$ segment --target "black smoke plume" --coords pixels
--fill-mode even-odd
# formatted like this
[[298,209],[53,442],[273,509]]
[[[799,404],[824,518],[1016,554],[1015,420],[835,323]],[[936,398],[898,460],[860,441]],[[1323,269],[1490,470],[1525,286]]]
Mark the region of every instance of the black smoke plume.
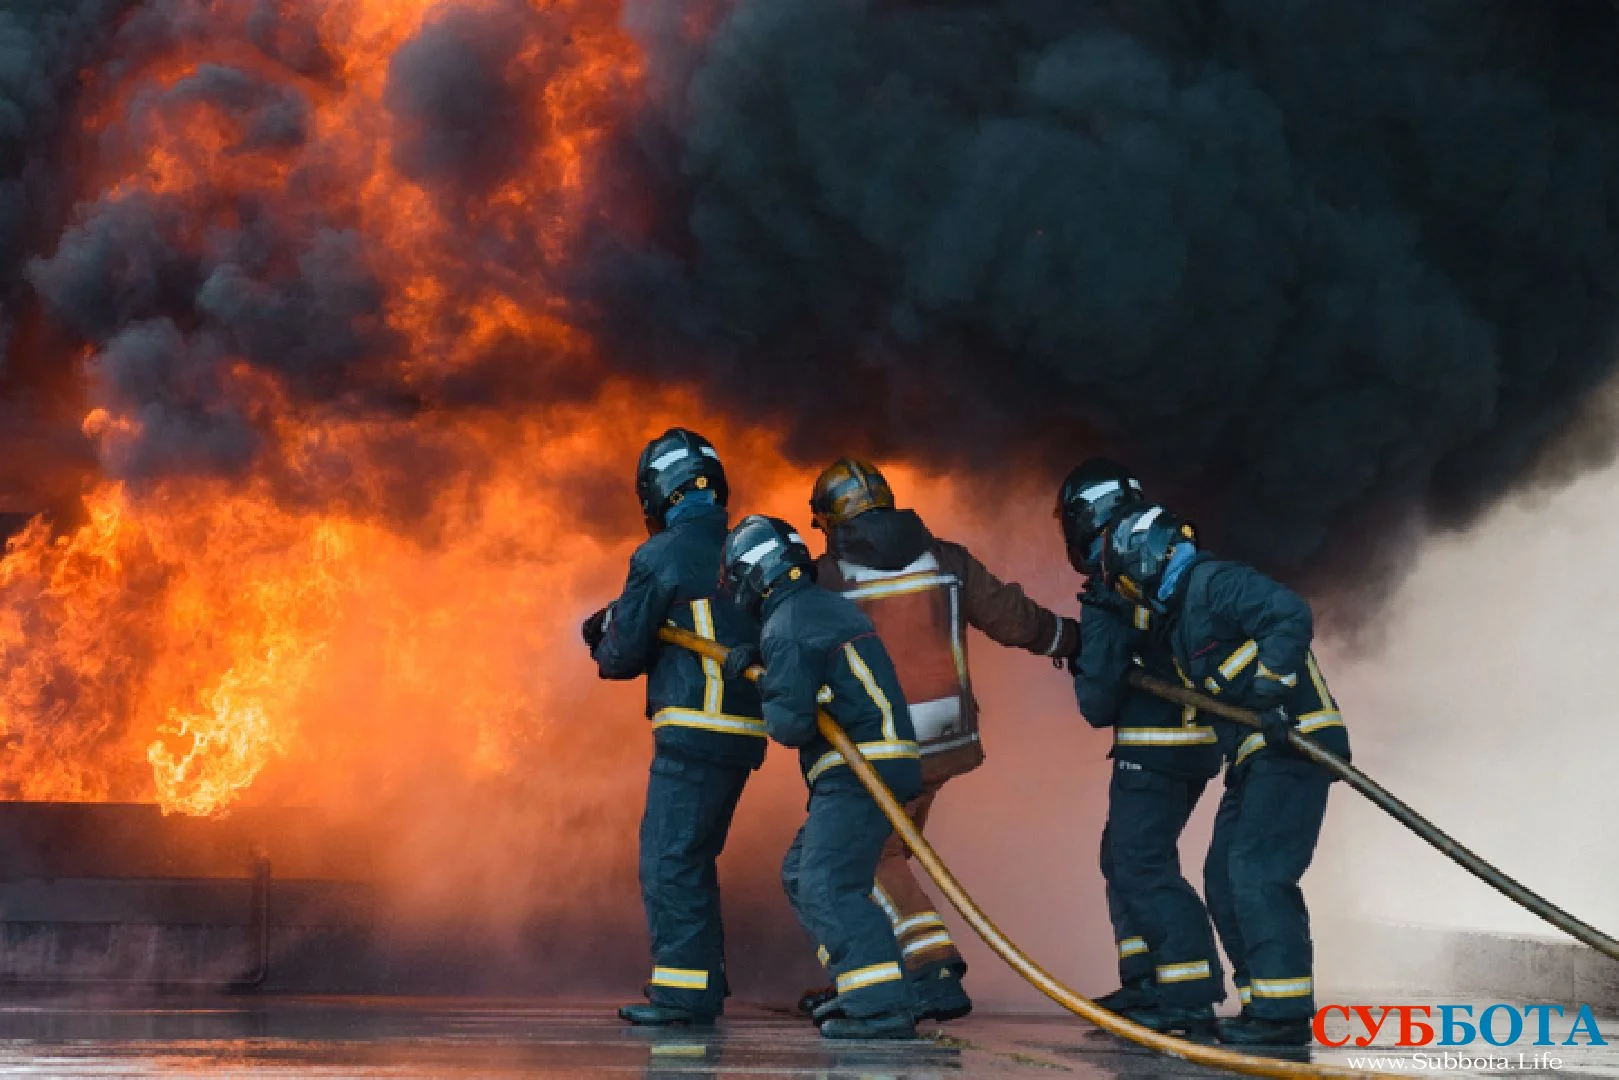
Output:
[[977,473],[1011,462],[1039,465],[1055,479],[1078,457],[1098,450],[1124,457],[1203,524],[1218,546],[1294,576],[1363,576],[1413,518],[1461,525],[1517,481],[1613,366],[1619,275],[1619,10],[1605,0],[1528,5],[1504,0],[1349,5],[1318,0],[1004,0],[988,3],[827,0],[740,0],[707,38],[694,42],[644,0],[627,0],[656,72],[673,74],[636,136],[646,195],[665,210],[658,242],[628,242],[605,226],[584,265],[583,287],[626,361],[687,372],[763,422],[781,425],[810,460],[851,447]]

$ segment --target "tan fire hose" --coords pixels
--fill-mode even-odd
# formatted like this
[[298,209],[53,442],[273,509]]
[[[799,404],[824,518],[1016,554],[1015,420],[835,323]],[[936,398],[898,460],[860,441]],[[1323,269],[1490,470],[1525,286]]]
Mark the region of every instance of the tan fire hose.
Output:
[[[1319,1064],[1243,1054],[1159,1033],[1104,1009],[1061,983],[1020,950],[983,912],[947,868],[876,771],[839,726],[823,711],[818,711],[818,731],[840,752],[920,863],[947,898],[985,943],[1017,972],[1049,998],[1096,1026],[1150,1049],[1189,1062],[1259,1077],[1385,1078],[1394,1075]],[[666,627],[659,631],[662,641],[688,649],[710,659],[723,662],[729,649],[689,631]],[[747,677],[756,681],[765,669],[756,665],[748,670]]]
[[[1461,867],[1535,915],[1610,958],[1619,959],[1619,942],[1592,926],[1546,900],[1479,857],[1354,766],[1326,750],[1295,730],[1289,737],[1290,745],[1310,760],[1320,764]],[[1130,673],[1130,684],[1167,700],[1195,708],[1247,726],[1259,727],[1258,713],[1220,701],[1192,689],[1157,679],[1140,672]]]

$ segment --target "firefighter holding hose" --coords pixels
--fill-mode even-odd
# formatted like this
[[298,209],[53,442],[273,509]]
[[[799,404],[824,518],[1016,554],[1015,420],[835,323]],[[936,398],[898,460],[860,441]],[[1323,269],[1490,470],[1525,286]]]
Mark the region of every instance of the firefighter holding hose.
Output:
[[870,620],[850,601],[815,585],[812,559],[799,534],[779,519],[750,515],[726,539],[723,558],[726,588],[741,613],[762,622],[760,645],[733,648],[723,668],[727,679],[739,678],[759,660],[765,665],[758,683],[769,736],[799,750],[801,768],[810,793],[807,818],[783,860],[783,886],[804,927],[820,945],[820,959],[835,981],[836,995],[814,1012],[823,1037],[840,1039],[913,1038],[915,1005],[890,925],[871,898],[879,859],[892,828],[875,800],[817,728],[821,708],[844,731],[899,800],[913,799],[921,789],[920,757],[910,713],[892,661]]
[[[817,582],[855,601],[874,625],[893,658],[907,696],[921,751],[922,790],[906,807],[918,828],[924,828],[937,793],[948,780],[974,769],[984,761],[967,661],[967,626],[976,627],[999,644],[1066,661],[1079,652],[1079,626],[1030,600],[1019,585],[1002,582],[963,546],[933,536],[914,510],[897,509],[893,492],[881,472],[869,462],[840,457],[820,474],[811,493],[813,523],[827,535],[827,551],[817,562]],[[898,837],[890,838],[878,866],[873,896],[891,921],[916,998],[919,1018],[946,1021],[967,1015],[973,1006],[960,981],[967,968],[938,912],[913,875],[908,851]],[[800,1007],[808,1012],[832,994],[831,989],[806,993]]]
[[1350,758],[1346,725],[1310,649],[1313,633],[1312,611],[1302,597],[1244,564],[1215,558],[1199,550],[1195,529],[1159,506],[1142,504],[1111,526],[1101,560],[1107,586],[1128,602],[1148,609],[1157,621],[1152,631],[1169,651],[1178,681],[1222,701],[1259,712],[1259,732],[1223,719],[1213,724],[1227,763],[1226,783],[1205,865],[1205,894],[1244,1003],[1242,1015],[1218,1022],[1220,1041],[1237,1044],[1282,1045],[1309,1043],[1314,1006],[1310,923],[1299,881],[1311,862],[1325,813],[1332,773],[1300,756],[1289,746],[1289,733],[1298,732],[1344,760]]
[[726,535],[728,488],[722,464],[711,442],[695,432],[675,427],[654,440],[641,452],[635,488],[650,536],[633,554],[623,595],[585,621],[582,633],[604,679],[647,678],[646,699],[655,745],[640,835],[640,880],[654,958],[653,972],[644,992],[648,1002],[623,1006],[618,1015],[636,1025],[710,1024],[722,1010],[727,989],[716,860],[723,849],[736,806],[750,773],[763,763],[767,741],[757,690],[747,680],[725,677],[719,663],[659,642],[659,629],[670,624],[730,647],[758,640],[755,620],[718,598],[721,551]]
[[1078,704],[1088,724],[1114,731],[1107,821],[1101,837],[1100,861],[1117,948],[1121,987],[1096,1003],[1156,1031],[1214,1035],[1214,1005],[1225,999],[1224,980],[1205,904],[1181,872],[1178,841],[1209,780],[1219,772],[1222,760],[1214,728],[1198,713],[1131,687],[1125,682],[1132,665],[1163,678],[1176,678],[1172,657],[1153,632],[1159,617],[1151,608],[1128,601],[1105,586],[1100,568],[1107,530],[1122,517],[1144,505],[1139,481],[1120,464],[1096,457],[1073,469],[1060,488],[1057,509],[1069,562],[1087,579],[1081,599],[1083,648],[1073,670]]

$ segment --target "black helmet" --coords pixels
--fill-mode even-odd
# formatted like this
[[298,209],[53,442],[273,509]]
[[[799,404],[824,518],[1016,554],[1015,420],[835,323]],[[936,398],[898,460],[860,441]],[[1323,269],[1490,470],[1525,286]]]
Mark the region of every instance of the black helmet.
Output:
[[891,489],[882,473],[871,462],[843,456],[823,470],[815,482],[810,501],[813,525],[824,532],[847,522],[871,509],[894,508],[895,500]]
[[690,490],[712,490],[719,505],[725,506],[728,499],[728,486],[722,464],[712,444],[701,435],[684,428],[672,428],[650,442],[642,452],[637,466],[636,491],[643,515],[653,531],[662,528],[664,516]]
[[1068,557],[1075,570],[1088,576],[1099,569],[1100,550],[1096,550],[1096,540],[1122,515],[1143,501],[1141,484],[1124,466],[1106,458],[1092,458],[1079,465],[1068,474],[1059,491],[1055,512],[1060,522]]
[[1173,551],[1180,544],[1198,539],[1195,527],[1157,504],[1140,504],[1113,524],[1104,547],[1102,569],[1106,583],[1129,601],[1160,607],[1158,594]]
[[783,582],[813,581],[812,558],[802,538],[791,525],[781,519],[751,514],[736,525],[727,536],[722,551],[722,586],[738,609],[756,618],[763,599]]

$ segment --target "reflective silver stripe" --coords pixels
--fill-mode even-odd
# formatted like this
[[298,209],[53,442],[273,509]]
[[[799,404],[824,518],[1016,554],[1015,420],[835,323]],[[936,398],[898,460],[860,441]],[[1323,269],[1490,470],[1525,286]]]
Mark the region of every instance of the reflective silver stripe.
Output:
[[1257,677],[1263,678],[1277,682],[1289,688],[1294,688],[1298,685],[1297,673],[1291,673],[1280,675],[1268,668],[1264,663],[1260,662],[1257,672]]
[[857,585],[892,580],[924,572],[940,571],[940,565],[933,553],[925,553],[909,564],[895,571],[883,571],[842,560],[838,564],[840,574],[844,581]]
[[1245,984],[1238,987],[1240,1001],[1245,1005],[1251,1003],[1252,993],[1251,988]]
[[[920,754],[916,743],[904,741],[874,742],[857,744],[857,748],[866,759],[874,761],[910,759],[920,759]],[[808,782],[812,783],[829,768],[847,765],[840,752],[833,750],[821,756],[805,777]]]
[[1261,733],[1255,732],[1246,737],[1239,746],[1235,759],[1234,764],[1241,764],[1245,759],[1265,746],[1265,739]]
[[762,719],[672,707],[660,710],[654,715],[652,727],[656,729],[669,726],[700,729],[722,733],[765,738],[767,733]]
[[958,579],[952,575],[944,574],[922,574],[863,585],[847,591],[842,594],[850,599],[855,600],[901,595],[930,588],[958,585]]
[[1203,745],[1218,742],[1213,728],[1198,726],[1189,728],[1115,728],[1115,741],[1118,746],[1168,746]]
[[935,925],[942,927],[945,925],[940,915],[935,911],[930,911],[917,914],[901,920],[894,927],[895,936],[901,936],[914,930]]
[[660,472],[675,462],[690,456],[689,451],[683,448],[675,448],[664,453],[650,462],[650,467],[655,471]]
[[1118,954],[1120,958],[1125,958],[1146,953],[1149,949],[1143,937],[1136,936],[1120,940],[1118,944]]
[[[711,658],[701,657],[701,663],[705,677],[705,686],[703,712],[713,715],[721,714],[723,709],[723,675],[721,665]],[[710,601],[706,599],[699,599],[691,603],[695,632],[702,638],[712,641],[717,640]]]
[[945,947],[953,947],[953,941],[947,932],[941,931],[912,941],[904,946],[902,950],[902,955],[907,958],[919,952],[934,948]]
[[845,643],[842,648],[851,670],[878,708],[882,717],[882,729],[885,739],[892,742],[898,740],[898,735],[893,710],[888,698],[876,681],[869,668],[851,643]]
[[1136,533],[1145,532],[1151,525],[1164,511],[1163,506],[1153,506],[1142,514],[1133,526],[1131,532]]
[[751,566],[757,564],[764,556],[781,547],[780,541],[772,537],[738,556],[741,561]]
[[972,733],[955,739],[930,743],[920,748],[921,757],[926,757],[967,746],[980,741],[979,733]]
[[1208,960],[1157,966],[1155,978],[1158,983],[1173,983],[1211,978],[1211,970]]
[[1220,674],[1228,683],[1244,670],[1257,656],[1259,649],[1258,643],[1254,640],[1250,639],[1231,653],[1219,668]]
[[1334,726],[1343,726],[1344,722],[1340,712],[1334,709],[1310,713],[1300,717],[1297,727],[1301,733],[1307,733]]
[[1047,650],[1045,650],[1044,655],[1051,656],[1055,654],[1062,640],[1063,622],[1062,618],[1058,617],[1056,621],[1056,629],[1052,640]]
[[1136,629],[1141,630],[1148,630],[1150,617],[1148,609],[1137,605],[1134,609],[1133,623]]
[[960,731],[961,711],[961,700],[959,695],[952,695],[948,697],[909,704],[909,711],[916,740],[925,750],[930,742],[954,736]]
[[650,981],[652,985],[699,991],[707,990],[709,983],[709,974],[706,970],[669,968],[660,966],[654,968],[652,977]]
[[1313,993],[1313,979],[1307,976],[1288,979],[1251,979],[1252,996],[1263,998],[1287,998],[1308,996]]
[[1080,491],[1077,498],[1089,504],[1105,494],[1122,489],[1120,484],[1116,479],[1100,482]]
[[874,883],[871,896],[875,903],[883,910],[891,925],[896,936],[900,933],[899,927],[900,913],[897,907],[888,896],[879,883]]
[[838,976],[836,980],[836,986],[839,994],[864,987],[902,979],[903,975],[898,964],[893,962],[886,962],[854,970]]
[[716,450],[710,446],[704,445],[699,447],[700,454],[713,458],[717,460],[719,456]]

